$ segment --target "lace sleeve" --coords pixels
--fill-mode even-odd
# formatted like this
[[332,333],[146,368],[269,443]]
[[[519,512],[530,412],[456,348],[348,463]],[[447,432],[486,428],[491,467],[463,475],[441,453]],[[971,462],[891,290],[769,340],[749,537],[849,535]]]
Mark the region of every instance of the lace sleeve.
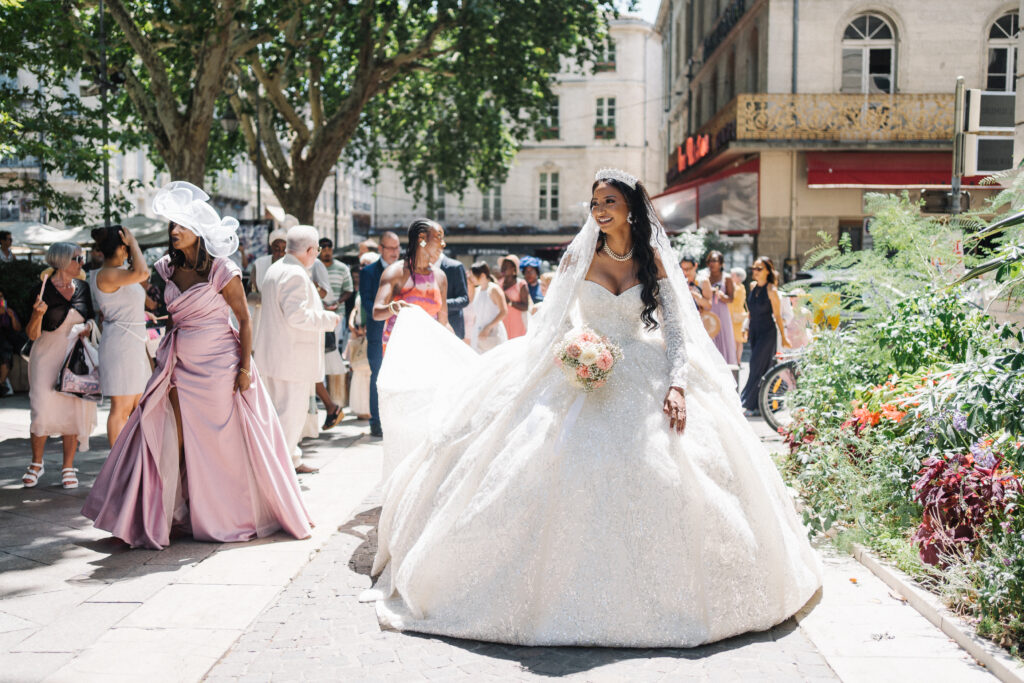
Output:
[[671,386],[680,388],[685,391],[688,379],[688,366],[685,345],[685,340],[679,307],[682,303],[677,301],[672,287],[662,283],[658,296],[658,303],[661,308],[662,332],[671,369]]

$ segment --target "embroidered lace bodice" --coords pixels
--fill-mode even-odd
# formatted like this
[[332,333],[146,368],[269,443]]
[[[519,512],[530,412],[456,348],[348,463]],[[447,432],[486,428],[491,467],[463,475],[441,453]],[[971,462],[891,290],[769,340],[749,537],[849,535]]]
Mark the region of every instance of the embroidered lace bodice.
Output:
[[672,385],[685,388],[688,374],[682,332],[679,321],[670,314],[666,316],[664,312],[673,310],[673,307],[663,305],[667,297],[671,297],[669,287],[663,287],[657,298],[659,302],[657,315],[660,325],[655,331],[646,329],[640,318],[644,305],[641,297],[642,285],[638,284],[616,295],[596,282],[584,280],[579,295],[579,314],[581,322],[625,349],[636,343],[658,348],[667,359],[667,371],[659,367],[666,381],[670,379]]

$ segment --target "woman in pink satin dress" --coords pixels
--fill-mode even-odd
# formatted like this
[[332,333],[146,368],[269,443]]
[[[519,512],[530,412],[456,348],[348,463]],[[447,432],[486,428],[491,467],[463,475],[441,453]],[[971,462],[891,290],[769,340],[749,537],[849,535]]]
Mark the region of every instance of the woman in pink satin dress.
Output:
[[[155,370],[136,409],[116,441],[86,501],[82,514],[134,547],[161,548],[169,544],[172,526],[203,541],[232,542],[266,536],[280,529],[297,538],[309,537],[311,524],[303,504],[280,423],[251,358],[252,332],[238,267],[226,257],[237,244],[235,219],[221,219],[205,202],[206,196],[199,188],[179,181],[161,190],[179,195],[154,202],[156,212],[170,219],[171,251],[154,266],[166,282],[164,297],[173,325],[158,349]],[[241,331],[232,328],[228,315],[234,311]]]

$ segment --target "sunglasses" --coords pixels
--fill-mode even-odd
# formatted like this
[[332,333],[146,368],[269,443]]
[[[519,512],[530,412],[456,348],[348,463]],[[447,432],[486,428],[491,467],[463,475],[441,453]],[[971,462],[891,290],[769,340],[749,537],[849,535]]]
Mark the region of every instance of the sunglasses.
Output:
[[80,265],[85,263],[85,259],[84,255],[79,255],[75,256],[73,260],[77,261]]
[[758,266],[753,266],[752,269],[754,271],[762,271],[767,269],[763,266],[757,265]]

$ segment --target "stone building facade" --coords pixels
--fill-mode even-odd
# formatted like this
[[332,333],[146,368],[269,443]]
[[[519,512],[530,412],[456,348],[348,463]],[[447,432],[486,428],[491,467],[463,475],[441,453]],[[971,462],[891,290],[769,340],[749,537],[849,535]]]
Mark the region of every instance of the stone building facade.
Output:
[[375,189],[375,235],[390,229],[402,236],[413,218],[427,215],[444,223],[449,251],[466,263],[482,257],[494,263],[504,253],[531,254],[553,261],[586,218],[594,173],[605,166],[625,169],[644,179],[654,193],[664,185],[660,98],[662,57],[660,39],[648,22],[627,15],[610,21],[610,43],[603,60],[582,70],[567,67],[558,77],[553,89],[558,99],[545,127],[538,131],[536,138],[523,143],[511,166],[506,181],[498,188],[469,187],[462,197],[442,194],[416,202],[405,189],[396,170],[385,168]]
[[[795,271],[822,231],[836,237],[847,232],[855,248],[871,237],[863,199],[866,192],[908,190],[913,197],[926,197],[928,211],[943,211],[952,176],[953,94],[957,76],[963,75],[968,88],[1014,92],[1020,2],[1016,0],[828,0],[663,0],[656,25],[663,38],[666,191],[656,202],[669,221],[679,230],[697,224],[720,231],[736,245],[728,260],[746,266],[757,253],[772,256],[777,268]],[[977,186],[978,178],[964,178],[974,207],[994,191]]]

